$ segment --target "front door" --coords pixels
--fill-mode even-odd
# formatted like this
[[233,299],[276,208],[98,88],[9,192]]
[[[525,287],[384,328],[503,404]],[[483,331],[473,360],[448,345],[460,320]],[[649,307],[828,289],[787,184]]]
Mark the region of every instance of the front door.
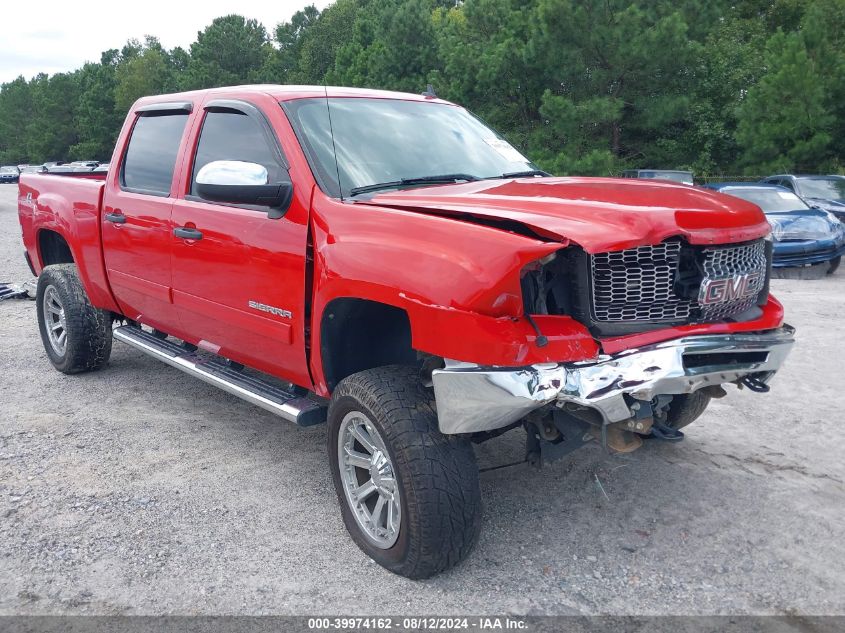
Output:
[[268,217],[269,208],[228,205],[204,201],[197,195],[194,180],[199,170],[209,162],[220,160],[244,161],[263,165],[267,170],[270,182],[290,181],[282,148],[263,114],[253,103],[227,100],[206,103],[184,196],[176,200],[172,214],[174,230],[180,231],[173,241],[173,298],[184,331],[191,333],[201,348],[302,385],[310,384],[305,353],[305,260],[308,214],[308,197],[296,194],[285,215],[275,219]]
[[105,188],[102,224],[102,238],[105,263],[111,288],[123,314],[132,319],[170,333],[179,332],[179,323],[171,296],[171,251],[173,240],[171,221],[172,198],[171,193],[175,167],[185,129],[189,118],[189,104],[181,108],[164,103],[160,111],[149,107],[137,113],[129,139],[116,173],[110,174]]

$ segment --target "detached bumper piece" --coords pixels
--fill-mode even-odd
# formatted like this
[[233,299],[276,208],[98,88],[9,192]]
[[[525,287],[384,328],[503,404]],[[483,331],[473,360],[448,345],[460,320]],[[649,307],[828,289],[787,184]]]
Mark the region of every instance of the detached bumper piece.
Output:
[[0,301],[8,299],[20,299],[28,297],[28,290],[22,285],[4,283],[0,283]]
[[603,426],[635,418],[638,407],[637,401],[649,402],[659,396],[685,394],[726,383],[752,383],[761,390],[782,365],[794,342],[794,328],[785,325],[779,329],[758,333],[692,336],[664,342],[611,356],[600,357],[597,361],[571,364],[546,364],[514,369],[482,367],[466,363],[448,362],[445,368],[433,371],[433,381],[441,432],[448,434],[476,433],[494,430],[513,424],[537,409],[553,403],[562,408],[570,403],[596,411]]

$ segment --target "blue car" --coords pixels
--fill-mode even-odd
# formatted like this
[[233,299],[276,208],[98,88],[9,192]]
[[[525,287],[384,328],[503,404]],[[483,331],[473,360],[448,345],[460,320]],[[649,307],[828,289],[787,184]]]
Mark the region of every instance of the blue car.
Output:
[[833,273],[838,267],[845,252],[845,225],[829,212],[819,208],[810,207],[792,191],[782,186],[753,183],[730,182],[705,185],[705,187],[752,202],[763,210],[772,228],[773,244],[773,267],[798,267],[816,264],[829,263],[828,274]]

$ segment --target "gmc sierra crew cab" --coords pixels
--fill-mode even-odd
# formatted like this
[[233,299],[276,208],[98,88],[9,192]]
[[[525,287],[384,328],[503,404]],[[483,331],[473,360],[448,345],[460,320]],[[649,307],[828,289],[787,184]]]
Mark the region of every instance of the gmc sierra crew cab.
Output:
[[113,338],[301,426],[327,422],[329,462],[345,525],[356,543],[378,563],[398,574],[417,579],[442,571],[466,557],[480,529],[480,490],[473,445],[519,427],[526,431],[526,460],[540,466],[592,441],[611,451],[634,451],[645,438],[674,441],[729,384],[763,393],[793,344],[794,330],[783,323],[783,307],[768,293],[772,248],[769,225],[759,207],[736,198],[667,181],[550,177],[469,111],[431,95],[303,86],[249,86],[148,97],[135,102],[121,130],[108,171],[95,179],[23,173],[19,186],[19,213],[27,259],[37,279],[37,319],[46,354],[55,368],[68,374],[98,369],[108,362]]

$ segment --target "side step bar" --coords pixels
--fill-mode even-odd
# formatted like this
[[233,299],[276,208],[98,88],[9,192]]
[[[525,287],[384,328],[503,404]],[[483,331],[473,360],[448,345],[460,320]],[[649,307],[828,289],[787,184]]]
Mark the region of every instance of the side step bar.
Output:
[[219,358],[201,356],[182,347],[168,340],[162,340],[136,326],[121,326],[113,330],[114,338],[131,346],[186,373],[301,426],[310,426],[326,421],[327,407],[323,404],[307,397],[295,395],[267,381],[241,372],[232,368]]

